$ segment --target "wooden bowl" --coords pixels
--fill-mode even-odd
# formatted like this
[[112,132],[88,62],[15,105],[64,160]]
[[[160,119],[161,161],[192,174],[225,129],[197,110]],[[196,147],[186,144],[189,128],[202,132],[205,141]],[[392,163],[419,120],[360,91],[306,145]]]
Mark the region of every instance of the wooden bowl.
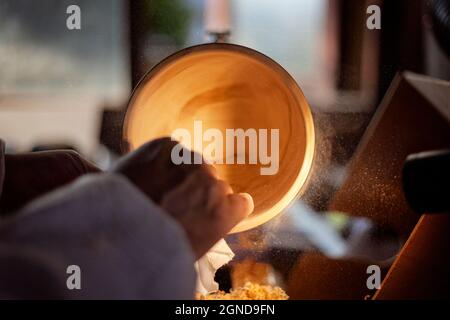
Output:
[[[291,76],[278,64],[266,56],[254,50],[237,45],[213,43],[196,46],[179,51],[164,60],[146,74],[132,94],[126,114],[124,126],[124,139],[132,150],[152,139],[171,135],[175,129],[186,128],[194,135],[194,120],[202,120],[203,131],[212,128],[220,129],[225,138],[225,129],[267,129],[269,143],[271,130],[279,128],[279,156],[277,173],[272,175],[262,175],[260,169],[269,165],[250,164],[216,164],[219,176],[230,184],[235,192],[246,192],[252,195],[255,205],[255,210],[250,216],[235,227],[232,232],[244,231],[264,223],[283,211],[299,194],[307,179],[312,163],[314,151],[314,131],[313,120],[309,106],[301,90]],[[209,143],[204,141],[203,148]],[[194,150],[202,152],[194,146]]]

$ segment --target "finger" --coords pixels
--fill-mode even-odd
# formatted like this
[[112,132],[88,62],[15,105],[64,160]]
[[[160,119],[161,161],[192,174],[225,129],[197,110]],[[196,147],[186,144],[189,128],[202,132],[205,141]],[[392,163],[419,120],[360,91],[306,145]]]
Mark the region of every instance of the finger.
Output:
[[[180,206],[184,206],[192,208],[196,207],[200,210],[205,211],[213,209],[216,203],[221,201],[226,194],[232,192],[231,188],[229,188],[225,182],[218,182],[210,173],[203,169],[197,170],[191,173],[182,184],[163,197],[164,203],[168,208],[180,210]],[[176,201],[176,203],[170,203],[172,198],[174,199],[179,198],[183,198],[183,201]]]
[[245,193],[239,194],[228,194],[224,203],[217,213],[219,216],[218,221],[223,229],[222,232],[225,234],[229,232],[232,228],[244,219],[253,211],[254,207],[253,199],[249,194]]
[[193,185],[194,184],[195,184],[201,187],[206,191],[205,193],[207,196],[208,192],[207,192],[217,181],[217,179],[210,173],[212,172],[206,169],[207,168],[202,168],[202,169],[194,171],[194,172],[190,174],[189,179]]
[[[175,212],[179,213],[184,212],[183,215],[188,215],[190,212],[182,209],[189,208],[194,204],[197,206],[206,206],[208,203],[208,192],[207,186],[212,184],[213,178],[204,172],[198,171],[193,173],[180,185],[163,196],[162,205],[168,209],[170,213]],[[179,199],[183,199],[183,201],[179,201]]]
[[224,195],[232,194],[233,192],[232,188],[231,187],[226,181],[222,180],[216,180],[214,183],[214,187],[220,191]]
[[203,166],[206,171],[211,175],[217,179],[219,178],[218,175],[218,173],[216,167],[212,165],[208,164],[205,163]]
[[228,199],[232,206],[232,209],[236,210],[242,218],[242,219],[246,217],[252,213],[254,209],[254,204],[253,199],[250,194],[246,193],[241,193],[237,194],[232,194],[228,195]]
[[254,208],[254,203],[253,199],[251,195],[247,193],[239,193],[238,195],[244,198],[246,203],[247,216],[251,214],[253,212]]
[[208,204],[208,208],[211,210],[222,202],[227,195],[233,193],[233,191],[229,184],[222,180],[216,180],[213,184],[209,189]]

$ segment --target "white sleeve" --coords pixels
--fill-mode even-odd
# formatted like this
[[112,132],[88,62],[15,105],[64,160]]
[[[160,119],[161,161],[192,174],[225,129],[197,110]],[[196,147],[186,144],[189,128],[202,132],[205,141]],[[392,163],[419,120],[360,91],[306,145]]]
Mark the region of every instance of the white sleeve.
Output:
[[81,271],[81,290],[68,290],[64,293],[68,298],[101,299],[193,299],[195,285],[194,256],[181,226],[129,182],[126,178],[119,175],[104,173],[83,176],[69,185],[56,190],[32,202],[11,220],[3,223],[0,227],[0,242],[4,244],[36,251],[53,259],[56,272],[65,279],[70,276],[66,272],[68,265],[78,265]]

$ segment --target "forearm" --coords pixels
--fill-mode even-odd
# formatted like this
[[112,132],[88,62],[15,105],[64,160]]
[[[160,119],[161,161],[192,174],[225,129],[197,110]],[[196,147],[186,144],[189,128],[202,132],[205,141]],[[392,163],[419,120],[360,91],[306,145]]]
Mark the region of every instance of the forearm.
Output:
[[101,171],[93,164],[82,158],[77,152],[70,150],[59,150],[57,151],[50,151],[16,154],[0,154],[0,174],[3,178],[0,177],[2,187],[0,191],[0,215],[10,215],[17,211],[25,205],[36,198],[46,193],[54,190],[73,181],[82,175]]
[[57,258],[62,268],[58,271],[65,275],[67,264],[78,264],[82,271],[82,290],[69,292],[69,297],[78,298],[117,298],[158,299],[162,298],[185,299],[192,298],[195,284],[194,260],[190,246],[180,226],[122,176],[109,174],[83,176],[75,182],[39,198],[31,203],[11,221],[0,227],[0,242],[35,249]]

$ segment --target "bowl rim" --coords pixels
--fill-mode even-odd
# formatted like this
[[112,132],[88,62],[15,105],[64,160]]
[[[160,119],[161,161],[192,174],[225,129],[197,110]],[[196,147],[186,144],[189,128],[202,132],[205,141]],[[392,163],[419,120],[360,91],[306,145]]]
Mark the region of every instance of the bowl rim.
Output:
[[[172,62],[182,58],[187,55],[204,51],[213,51],[218,50],[236,52],[246,55],[258,60],[279,72],[287,81],[286,85],[290,88],[303,116],[306,135],[305,153],[302,166],[297,177],[293,183],[288,193],[283,196],[282,200],[269,209],[256,215],[251,215],[243,220],[230,231],[230,234],[249,230],[261,225],[271,220],[283,212],[291,206],[305,190],[313,165],[313,160],[315,156],[315,129],[311,109],[301,88],[290,74],[278,63],[268,56],[258,51],[248,47],[236,44],[224,43],[205,43],[184,48],[171,54],[163,59],[147,71],[141,78],[133,89],[126,105],[122,119],[122,142],[121,147],[123,154],[132,151],[131,145],[127,139],[127,134],[129,131],[129,120],[133,105],[140,91],[153,76]],[[285,205],[283,199],[286,198],[292,198]]]

